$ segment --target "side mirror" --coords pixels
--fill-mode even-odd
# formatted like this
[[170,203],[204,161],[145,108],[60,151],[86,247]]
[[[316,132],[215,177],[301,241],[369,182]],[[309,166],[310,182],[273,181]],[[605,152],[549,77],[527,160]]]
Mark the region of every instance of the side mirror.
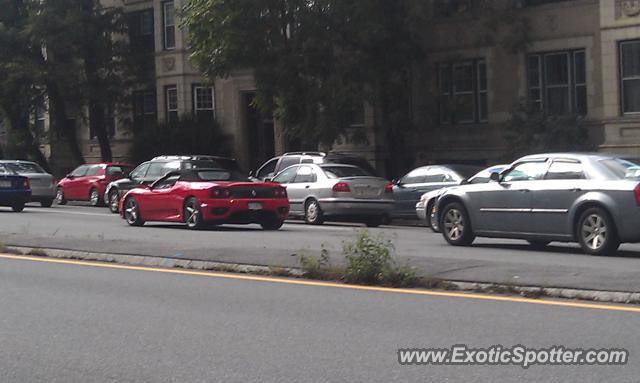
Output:
[[491,180],[499,183],[501,180],[501,175],[498,173],[494,172],[490,174],[490,178]]
[[461,185],[465,185],[469,183],[468,179],[465,179],[461,181],[460,184]]
[[76,177],[72,174],[68,174],[64,177],[69,179],[73,179]]
[[248,177],[250,178],[254,176],[254,172],[252,169],[250,172],[249,170]]
[[272,178],[270,177],[266,177],[263,182],[273,182]]

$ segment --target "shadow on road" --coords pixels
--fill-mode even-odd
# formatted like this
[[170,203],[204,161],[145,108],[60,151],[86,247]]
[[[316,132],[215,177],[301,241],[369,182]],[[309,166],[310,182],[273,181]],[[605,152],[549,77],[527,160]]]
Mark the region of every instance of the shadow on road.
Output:
[[[579,247],[565,246],[550,245],[542,249],[538,249],[526,244],[511,244],[499,243],[493,244],[483,243],[481,244],[474,244],[472,247],[490,249],[499,249],[503,250],[535,252],[548,253],[568,254],[587,255]],[[640,258],[640,252],[624,250],[620,250],[613,256],[605,256],[608,258]]]

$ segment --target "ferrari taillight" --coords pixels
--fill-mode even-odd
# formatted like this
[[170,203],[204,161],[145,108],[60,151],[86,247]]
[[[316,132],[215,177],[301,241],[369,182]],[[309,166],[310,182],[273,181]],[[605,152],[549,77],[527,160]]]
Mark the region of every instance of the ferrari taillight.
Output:
[[638,184],[634,190],[635,197],[636,203],[639,207],[640,205],[640,184]]
[[229,198],[230,194],[230,193],[229,189],[221,187],[215,187],[210,190],[210,197],[214,199],[221,198]]
[[348,184],[344,182],[338,182],[332,187],[333,192],[350,192],[350,189]]

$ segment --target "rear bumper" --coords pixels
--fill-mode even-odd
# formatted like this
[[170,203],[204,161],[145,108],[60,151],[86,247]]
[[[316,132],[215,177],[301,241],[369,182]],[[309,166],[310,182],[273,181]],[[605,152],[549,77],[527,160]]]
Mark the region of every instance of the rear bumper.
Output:
[[[253,199],[249,200],[245,199],[223,200],[218,200],[213,199],[201,201],[201,213],[204,221],[226,223],[259,223],[264,219],[276,217],[278,219],[283,221],[288,218],[289,210],[289,202],[285,199]],[[261,209],[254,210],[249,208],[249,203],[261,203]]]
[[54,199],[56,195],[56,189],[55,185],[52,185],[48,187],[32,187],[32,191],[31,198],[32,201],[37,201]]
[[31,197],[31,190],[22,190],[18,191],[14,190],[0,190],[0,205],[5,206],[11,206],[17,203],[26,203],[30,201]]
[[329,216],[352,216],[356,215],[361,216],[378,216],[387,215],[392,212],[394,205],[394,200],[374,200],[352,199],[326,198],[328,199],[320,199],[319,202],[324,215]]

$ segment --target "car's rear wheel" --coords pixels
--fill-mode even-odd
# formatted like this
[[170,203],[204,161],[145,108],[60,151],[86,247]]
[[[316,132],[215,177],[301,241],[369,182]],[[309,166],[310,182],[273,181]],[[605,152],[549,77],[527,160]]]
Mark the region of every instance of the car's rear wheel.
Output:
[[129,197],[125,202],[124,207],[124,217],[127,223],[132,226],[141,226],[145,223],[142,218],[137,200],[133,197]]
[[12,210],[15,212],[21,212],[24,210],[25,204],[24,202],[17,202],[13,204],[12,205]]
[[186,200],[184,204],[184,215],[183,213],[184,220],[188,228],[193,230],[198,229],[202,227],[202,217],[199,202],[193,197]]
[[369,218],[365,223],[365,224],[367,227],[371,227],[373,228],[378,227],[383,224],[384,218],[383,216],[379,216],[381,217],[377,217]]
[[108,199],[109,209],[114,214],[118,213],[119,203],[119,193],[117,189],[114,188],[109,191],[108,195]]
[[261,227],[265,230],[276,230],[280,229],[283,225],[285,221],[280,219],[275,216],[269,216],[271,217],[266,217],[262,219],[260,223]]
[[323,213],[318,201],[314,199],[311,199],[305,203],[305,221],[310,224],[315,225],[319,225],[324,222],[323,217]]
[[461,203],[454,202],[445,206],[442,212],[440,223],[441,230],[446,241],[450,244],[456,246],[468,246],[474,241],[475,237],[468,214],[465,208]]
[[548,246],[551,241],[543,240],[529,240],[527,241],[533,249],[543,249]]
[[89,195],[90,204],[95,207],[103,206],[103,202],[101,196],[100,198],[100,194],[96,188],[91,188]]
[[67,201],[65,197],[63,189],[60,187],[58,187],[56,192],[55,203],[59,205],[66,205],[67,203]]
[[48,200],[44,200],[40,201],[41,207],[43,207],[48,208],[52,206],[54,201],[53,199],[46,199]]
[[613,221],[607,211],[601,208],[595,207],[586,210],[579,218],[576,230],[579,243],[585,253],[596,255],[613,255],[617,250],[620,245],[620,241],[617,234]]

